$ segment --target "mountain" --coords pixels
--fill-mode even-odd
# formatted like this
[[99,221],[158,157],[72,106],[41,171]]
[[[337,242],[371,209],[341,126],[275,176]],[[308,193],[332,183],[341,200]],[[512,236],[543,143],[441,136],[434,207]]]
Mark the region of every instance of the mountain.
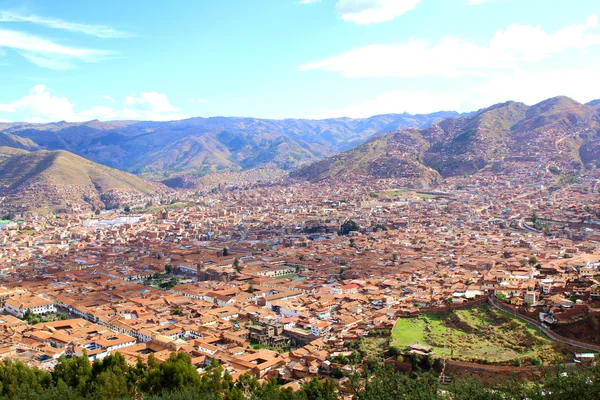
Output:
[[596,99],[596,100],[591,101],[587,103],[586,102],[586,106],[594,108],[598,110],[599,108],[600,110],[600,99]]
[[20,155],[29,153],[29,151],[23,149],[12,147],[4,146],[0,146],[0,162],[1,162],[12,157],[16,155]]
[[164,189],[160,185],[149,183],[134,175],[103,166],[63,150],[53,151],[41,150],[33,152],[7,147],[0,147],[0,196],[5,197],[0,204],[0,208],[13,211],[45,211],[50,210],[57,211],[66,210],[73,211],[112,207],[122,204],[143,204],[151,197],[162,193]]
[[432,114],[416,115],[406,114],[388,114],[359,119],[343,118],[319,120],[297,119],[272,120],[268,119],[215,117],[211,118],[193,118],[179,121],[161,122],[113,121],[109,122],[91,121],[83,123],[62,122],[47,124],[30,124],[26,123],[0,124],[0,132],[28,143],[30,147],[5,145],[29,149],[65,150],[110,167],[156,178],[165,178],[182,174],[198,174],[218,170],[241,170],[269,164],[284,169],[290,169],[355,146],[378,134],[411,127],[427,127],[440,119],[461,116],[455,112],[440,112]]
[[584,105],[566,97],[555,97],[532,106],[516,102],[507,102],[483,109],[470,116],[442,120],[425,129],[407,129],[377,136],[357,147],[301,168],[291,174],[295,177],[311,180],[359,175],[405,178],[416,186],[426,186],[442,178],[472,174],[490,168],[509,168],[515,163],[526,162],[549,166],[553,165],[566,172],[575,172],[582,168],[600,167],[600,115],[596,103]]
[[37,150],[41,148],[30,139],[20,137],[16,135],[10,134],[11,133],[0,132],[0,146],[4,146],[14,148],[28,150]]

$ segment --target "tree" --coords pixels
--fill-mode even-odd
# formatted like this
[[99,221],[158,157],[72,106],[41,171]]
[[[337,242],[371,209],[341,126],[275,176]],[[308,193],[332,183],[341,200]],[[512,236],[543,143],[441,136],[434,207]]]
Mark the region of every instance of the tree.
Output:
[[337,400],[337,388],[334,382],[328,379],[323,381],[316,378],[304,385],[302,387],[299,394],[307,399],[312,400]]
[[92,387],[91,392],[102,398],[123,398],[128,396],[134,389],[128,381],[127,378],[129,368],[124,357],[119,353],[107,355],[101,360],[95,360],[92,366]]
[[487,391],[481,380],[470,378],[464,378],[453,382],[448,389],[449,392],[454,394],[453,399],[458,400],[502,400],[506,398],[503,393]]
[[537,262],[538,261],[535,255],[533,255],[529,257],[528,262],[531,265],[535,265]]
[[33,313],[29,310],[27,310],[23,316],[23,319],[29,323],[31,325],[35,325],[41,322],[41,318],[37,315]]
[[239,259],[240,258],[236,257],[233,262],[233,268],[239,273],[241,273],[242,270]]
[[338,231],[338,235],[347,235],[351,232],[360,230],[360,227],[355,221],[351,220],[346,220],[340,227]]
[[378,367],[374,372],[372,378],[364,382],[364,387],[357,392],[355,396],[356,400],[397,399],[416,399],[431,400],[439,398],[438,393],[439,385],[435,376],[428,374],[423,374],[419,375],[414,379],[407,375],[394,372],[391,368],[384,368]]
[[[254,377],[248,374],[240,376],[235,383],[229,374],[214,358],[201,378],[185,353],[174,353],[160,365],[151,353],[146,364],[139,356],[135,365],[128,365],[121,354],[116,353],[90,364],[86,354],[69,359],[62,356],[52,373],[35,368],[31,368],[18,361],[0,360],[0,399],[56,400],[113,399],[182,400],[335,400],[341,393],[332,379],[315,379],[301,386],[297,392],[282,388],[275,379],[261,383]],[[600,399],[600,366],[573,368],[565,369],[558,364],[552,368],[541,371],[541,376],[532,381],[522,381],[515,377],[502,377],[498,380],[486,379],[485,384],[477,377],[454,377],[450,384],[442,388],[437,381],[437,373],[416,373],[412,375],[397,372],[390,366],[386,366],[381,362],[364,363],[365,373],[350,374],[346,388],[353,393],[356,400],[404,399],[429,400],[444,398],[460,400],[533,399]],[[429,360],[414,355],[406,354],[407,360],[424,367]],[[335,375],[341,376],[338,370]]]
[[166,264],[165,267],[165,273],[168,274],[172,274],[173,272],[173,266],[170,264]]
[[62,382],[75,389],[84,396],[88,394],[91,389],[92,369],[86,351],[84,351],[82,357],[75,357],[67,359],[64,354],[59,357],[58,362],[52,374],[52,378],[55,383]]
[[223,257],[229,256],[228,255],[228,250],[225,246],[225,248],[223,248]]
[[200,386],[200,378],[188,355],[184,353],[172,353],[170,357],[161,364],[157,364],[155,360],[151,363],[149,358],[148,365],[148,371],[146,375],[141,381],[140,388],[147,393],[156,394],[168,391],[182,390],[188,386]]
[[2,219],[5,220],[13,220],[17,217],[16,216],[13,212],[8,212],[10,213],[5,214]]
[[42,392],[51,386],[52,380],[50,373],[36,368],[31,368],[19,361],[15,361],[8,359],[0,361],[0,395],[10,398],[25,398],[25,394],[30,394]]
[[56,315],[56,319],[60,321],[61,320],[65,320],[69,319],[69,315],[66,313],[62,312],[58,312]]
[[553,174],[556,175],[560,175],[561,173],[561,171],[557,166],[553,165],[549,167],[549,171]]
[[125,205],[123,211],[126,213],[130,213],[131,210],[129,205]]
[[170,290],[171,289],[179,284],[179,279],[175,277],[172,277],[169,281],[165,282],[163,282],[158,286],[161,288],[166,290]]

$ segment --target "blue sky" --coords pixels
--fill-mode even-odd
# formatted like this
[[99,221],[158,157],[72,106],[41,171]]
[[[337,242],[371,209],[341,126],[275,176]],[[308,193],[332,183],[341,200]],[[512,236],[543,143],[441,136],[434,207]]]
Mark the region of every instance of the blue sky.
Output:
[[198,116],[248,116],[270,118],[364,117],[389,112],[421,113],[445,110],[470,111],[509,99],[531,104],[556,95],[568,95],[583,103],[600,97],[600,5],[597,0],[241,0],[137,1],[0,0],[0,121],[69,121],[125,119],[166,120]]

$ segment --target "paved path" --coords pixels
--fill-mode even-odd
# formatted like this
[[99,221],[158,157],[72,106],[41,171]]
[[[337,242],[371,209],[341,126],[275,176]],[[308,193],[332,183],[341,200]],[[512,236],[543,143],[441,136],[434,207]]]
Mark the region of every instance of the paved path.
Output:
[[504,305],[500,302],[493,296],[490,296],[489,303],[494,307],[501,310],[509,313],[524,321],[528,322],[532,324],[538,328],[551,339],[558,342],[572,346],[577,347],[591,351],[600,352],[600,346],[582,342],[564,337],[550,330],[543,327],[540,322],[534,319],[527,316],[516,313],[512,310]]

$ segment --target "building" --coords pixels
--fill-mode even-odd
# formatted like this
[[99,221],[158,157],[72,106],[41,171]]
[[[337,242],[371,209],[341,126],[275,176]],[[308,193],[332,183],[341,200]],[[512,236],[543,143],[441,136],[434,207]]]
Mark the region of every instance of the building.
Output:
[[9,313],[22,319],[27,312],[37,315],[50,313],[54,313],[57,311],[53,302],[39,296],[23,296],[19,298],[10,298],[5,300],[5,310]]
[[534,305],[537,301],[538,300],[537,293],[533,291],[527,291],[524,296],[524,303],[527,305]]

